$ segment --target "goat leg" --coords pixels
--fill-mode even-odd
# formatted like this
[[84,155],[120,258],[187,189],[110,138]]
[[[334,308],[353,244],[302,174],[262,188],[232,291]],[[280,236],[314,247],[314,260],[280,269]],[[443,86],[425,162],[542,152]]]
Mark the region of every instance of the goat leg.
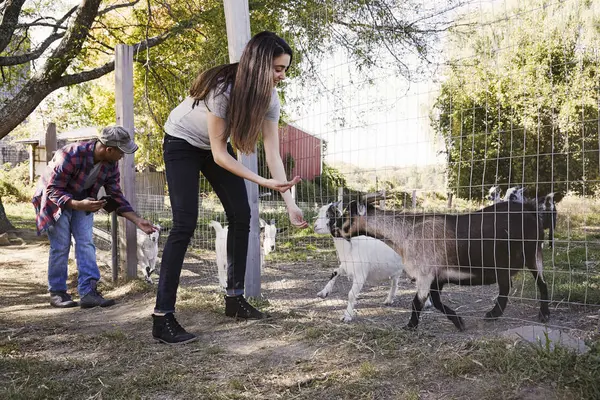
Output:
[[392,305],[395,298],[398,285],[398,283],[399,277],[396,276],[391,278],[390,289],[389,293],[384,303],[386,305]]
[[541,274],[536,270],[530,270],[533,276],[540,292],[540,305],[539,318],[540,322],[545,323],[549,321],[550,314],[549,309],[548,290],[547,285]]
[[426,278],[417,278],[416,283],[417,288],[417,292],[413,300],[412,305],[412,310],[411,317],[408,324],[403,328],[408,329],[416,329],[419,323],[420,318],[420,314],[427,299],[430,294],[430,287],[435,278],[431,277],[428,277]]
[[364,284],[364,280],[359,279],[356,275],[353,279],[353,284],[348,294],[348,304],[347,309],[344,313],[342,320],[344,322],[350,322],[355,315],[354,307],[359,294]]
[[341,267],[340,267],[333,272],[330,278],[330,279],[326,285],[321,291],[317,293],[317,296],[323,299],[327,297],[332,290],[339,274]]
[[490,311],[486,313],[484,319],[488,321],[493,321],[502,316],[507,304],[509,291],[510,293],[511,281],[510,274],[508,269],[497,272],[497,278],[499,289],[499,294],[496,299],[494,308]]
[[553,213],[551,216],[551,222],[549,228],[549,248],[553,248],[554,242],[554,226],[555,228],[557,218],[556,211],[553,211]]
[[433,304],[435,308],[443,313],[456,327],[460,331],[465,331],[465,325],[463,319],[457,315],[455,311],[442,303],[440,294],[443,287],[443,282],[438,282],[437,279],[431,285],[430,293],[430,297]]
[[408,323],[403,329],[411,330],[416,329],[418,326],[420,318],[420,314],[427,296],[421,299],[421,296],[417,293],[414,298],[412,304],[412,310],[411,317]]

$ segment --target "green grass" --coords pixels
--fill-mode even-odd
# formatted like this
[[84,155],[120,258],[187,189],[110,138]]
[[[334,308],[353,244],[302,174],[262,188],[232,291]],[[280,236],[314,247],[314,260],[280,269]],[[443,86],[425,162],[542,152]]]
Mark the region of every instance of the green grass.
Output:
[[187,311],[208,311],[221,314],[224,314],[224,303],[222,295],[215,293],[206,293],[184,287],[180,287],[178,291],[178,299],[177,306],[178,310]]
[[545,384],[550,384],[559,391],[564,390],[582,399],[600,398],[600,354],[592,352],[583,355],[579,355],[558,345],[552,350],[544,343],[536,344],[514,344],[500,340],[480,340],[474,342],[470,342],[456,350],[457,354],[449,354],[443,357],[442,367],[444,372],[453,377],[470,376],[478,376],[489,373],[494,375],[498,381],[498,388],[503,386],[508,388],[530,383]]
[[36,216],[34,207],[31,203],[20,202],[16,203],[3,203],[7,216],[9,220],[16,229],[36,230],[35,220]]

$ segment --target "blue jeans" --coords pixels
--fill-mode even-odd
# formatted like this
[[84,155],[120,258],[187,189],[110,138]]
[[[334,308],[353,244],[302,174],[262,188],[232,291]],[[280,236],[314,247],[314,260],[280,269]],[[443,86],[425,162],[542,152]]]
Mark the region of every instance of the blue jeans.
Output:
[[48,235],[50,243],[50,250],[48,268],[49,291],[67,291],[68,261],[72,235],[75,240],[75,251],[78,273],[78,288],[79,296],[83,298],[91,289],[90,280],[100,280],[100,274],[96,259],[96,250],[93,240],[93,213],[86,215],[86,211],[80,211],[64,208],[60,217],[48,230]]
[[[215,163],[210,150],[203,150],[193,146],[184,140],[165,134],[163,149],[167,181],[173,216],[173,225],[166,242],[162,257],[155,312],[165,313],[174,312],[177,292],[185,253],[196,228],[198,216],[199,179],[201,173],[205,176],[222,203],[228,220],[227,255],[228,272],[227,295],[242,295],[244,291],[246,263],[250,226],[250,209],[244,179],[226,170]],[[232,147],[228,144],[228,152],[235,157]]]

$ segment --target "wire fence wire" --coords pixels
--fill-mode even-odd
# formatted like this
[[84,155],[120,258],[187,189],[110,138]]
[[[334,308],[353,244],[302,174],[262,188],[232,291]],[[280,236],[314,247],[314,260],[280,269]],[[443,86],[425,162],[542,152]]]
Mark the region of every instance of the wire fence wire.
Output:
[[[430,216],[471,212],[491,204],[487,192],[496,185],[505,193],[511,187],[523,187],[529,200],[555,192],[565,196],[555,205],[557,213],[553,246],[546,240],[543,249],[544,277],[548,285],[552,313],[551,324],[583,328],[587,317],[597,315],[600,302],[600,247],[599,152],[600,136],[597,40],[571,30],[568,16],[579,18],[584,27],[590,13],[600,18],[598,7],[575,0],[543,4],[484,0],[467,3],[462,10],[454,10],[456,30],[441,33],[437,46],[445,50],[431,59],[428,70],[436,73],[407,78],[395,64],[394,49],[382,50],[374,68],[360,68],[354,54],[335,48],[316,59],[302,58],[299,71],[307,71],[304,76],[287,79],[280,135],[281,154],[288,176],[300,175],[304,181],[295,188],[294,197],[312,226],[321,207],[349,194],[385,190],[388,198],[379,206],[387,211]],[[340,262],[333,236],[291,227],[281,195],[260,188],[260,218],[277,226],[276,247],[262,258],[262,295],[273,309],[344,319],[349,294],[361,295],[355,307],[360,319],[384,324],[407,320],[416,285],[402,273],[393,308],[382,306],[390,290],[389,275],[380,276],[360,289],[352,288],[352,281],[363,279],[360,268],[383,269],[365,244],[364,256],[358,256],[354,279],[339,279],[334,290],[324,299],[317,297]],[[227,222],[221,205],[204,178],[200,176],[199,219],[184,267],[198,277],[189,283],[195,290],[221,294],[215,260],[215,233],[209,221]],[[172,226],[170,205],[164,172],[139,172],[136,177],[137,212],[161,226],[160,251]],[[441,300],[483,330],[479,322],[498,296],[498,285],[471,286],[447,285]],[[501,319],[503,327],[536,321],[539,297],[533,277],[525,272],[513,276],[508,308]],[[171,90],[173,105],[183,99],[194,76],[190,74],[165,83]],[[321,10],[306,16],[314,26],[329,26],[336,4],[330,3]],[[299,49],[310,47],[292,27],[282,35]],[[269,176],[261,143],[258,147],[259,174]],[[423,318],[435,323],[445,320],[440,312],[426,311]],[[543,49],[539,55],[523,43],[539,40]],[[552,31],[565,29],[564,34],[542,35],[541,25]],[[353,39],[351,32],[338,25],[338,34]],[[407,66],[420,63],[406,54]],[[220,62],[227,60],[225,48]],[[100,217],[96,224],[107,226]]]

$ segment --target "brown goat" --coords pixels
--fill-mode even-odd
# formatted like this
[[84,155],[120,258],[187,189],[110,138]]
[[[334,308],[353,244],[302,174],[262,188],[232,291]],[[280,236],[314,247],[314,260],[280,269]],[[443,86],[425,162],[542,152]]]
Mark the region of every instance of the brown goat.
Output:
[[501,316],[506,306],[512,277],[525,267],[534,275],[541,297],[539,318],[543,322],[548,321],[549,315],[547,286],[542,275],[543,267],[541,245],[544,233],[536,213],[535,207],[525,204],[510,202],[499,203],[470,214],[418,214],[385,212],[375,208],[370,204],[379,197],[375,195],[366,195],[361,202],[354,201],[348,204],[340,232],[342,236],[348,238],[360,235],[367,235],[384,241],[404,258],[406,274],[416,280],[417,292],[413,301],[411,318],[406,328],[416,328],[424,302],[429,294],[434,306],[448,317],[460,331],[465,329],[464,322],[454,311],[441,302],[440,293],[444,285],[448,283],[463,285],[484,285],[499,283],[499,294],[494,308],[485,315],[485,319],[494,320]]

